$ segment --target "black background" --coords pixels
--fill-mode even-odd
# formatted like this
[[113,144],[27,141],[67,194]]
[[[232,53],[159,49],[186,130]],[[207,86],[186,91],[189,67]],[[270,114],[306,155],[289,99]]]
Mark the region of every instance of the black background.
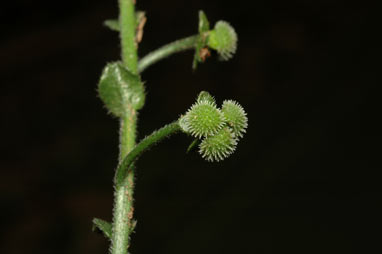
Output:
[[[182,135],[175,136],[145,154],[137,164],[137,183],[135,197],[137,228],[132,240],[130,253],[365,253],[381,251],[381,166],[380,95],[378,91],[380,71],[378,9],[365,2],[351,3],[347,1],[217,1],[138,0],[138,9],[146,10],[148,19],[139,52],[141,56],[170,41],[193,34],[197,31],[197,11],[203,8],[212,24],[220,19],[228,20],[235,28],[239,36],[238,52],[230,62],[219,62],[214,55],[193,74],[191,67],[193,52],[177,55],[149,68],[142,77],[146,82],[147,102],[139,116],[139,138],[174,120],[192,104],[200,90],[212,92],[220,104],[224,99],[235,99],[243,105],[249,115],[249,127],[235,154],[222,163],[207,163],[196,153],[185,154],[190,139]],[[105,63],[118,60],[120,52],[118,35],[102,26],[103,20],[116,17],[118,12],[116,1],[20,1],[2,3],[0,24],[1,140],[0,209],[1,215],[0,253],[108,253],[108,243],[101,235],[91,232],[91,219],[95,217],[111,220],[113,194],[112,179],[118,153],[118,121],[107,114],[97,96],[96,85]]]

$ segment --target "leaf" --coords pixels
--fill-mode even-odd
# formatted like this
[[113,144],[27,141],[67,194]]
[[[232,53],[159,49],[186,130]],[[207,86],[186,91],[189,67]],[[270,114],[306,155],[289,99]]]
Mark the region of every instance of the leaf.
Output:
[[207,42],[207,33],[209,30],[209,22],[205,14],[201,9],[199,12],[199,24],[198,29],[199,33],[199,37],[196,44],[195,48],[195,52],[192,66],[193,70],[196,70],[198,63],[202,62],[204,61],[200,55],[202,49],[206,46]]
[[208,32],[210,29],[209,22],[205,14],[201,9],[199,12],[199,33],[202,34],[200,33]]
[[120,31],[120,27],[119,22],[117,19],[111,19],[109,20],[105,20],[103,24],[107,27],[113,31],[117,31],[118,32]]
[[119,62],[115,62],[106,65],[101,76],[98,86],[98,92],[101,99],[104,103],[106,107],[114,116],[121,117],[127,114],[129,110],[134,109],[138,110],[144,106],[145,97],[144,88],[139,76],[132,73]]
[[101,219],[95,218],[93,220],[93,224],[92,229],[94,232],[97,228],[98,229],[108,238],[111,239],[112,235],[112,227],[111,223],[108,222]]
[[[114,31],[119,32],[120,30],[120,25],[118,19],[107,19],[109,20],[105,20],[103,24],[111,30]],[[136,11],[136,24],[139,24],[141,20],[145,15],[145,12],[143,11]]]
[[192,150],[198,145],[199,145],[201,141],[198,139],[194,139],[190,145],[188,147],[186,153],[188,153]]

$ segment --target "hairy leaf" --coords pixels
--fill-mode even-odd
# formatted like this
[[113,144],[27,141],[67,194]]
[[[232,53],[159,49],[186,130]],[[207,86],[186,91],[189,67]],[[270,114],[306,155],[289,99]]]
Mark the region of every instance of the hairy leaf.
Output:
[[144,88],[139,76],[133,74],[120,63],[118,62],[114,62],[106,65],[101,76],[98,86],[98,92],[101,99],[104,103],[106,107],[114,116],[121,117],[126,114],[129,110],[133,109],[137,110],[143,107],[145,98]]
[[112,227],[111,223],[108,222],[101,219],[95,218],[93,220],[93,224],[92,229],[94,232],[97,228],[98,229],[109,239],[111,239],[112,233]]

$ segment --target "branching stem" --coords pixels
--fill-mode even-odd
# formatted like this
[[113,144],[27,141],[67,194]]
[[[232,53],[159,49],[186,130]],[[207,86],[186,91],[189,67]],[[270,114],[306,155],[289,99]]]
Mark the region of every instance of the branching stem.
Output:
[[171,55],[176,53],[194,48],[196,45],[199,35],[192,35],[194,36],[187,37],[173,42],[163,46],[150,53],[142,58],[138,63],[138,72],[140,73],[142,72],[151,65]]
[[167,137],[181,130],[178,121],[176,121],[170,124],[169,124],[154,132],[150,135],[145,138],[135,146],[135,147],[122,161],[118,167],[116,173],[116,186],[123,185],[130,171],[132,170],[134,161],[144,152]]

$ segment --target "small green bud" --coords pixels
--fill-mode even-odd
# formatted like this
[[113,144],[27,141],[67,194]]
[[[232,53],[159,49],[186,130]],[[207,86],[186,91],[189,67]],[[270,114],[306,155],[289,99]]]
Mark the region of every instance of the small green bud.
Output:
[[246,114],[246,113],[241,105],[235,101],[231,100],[225,100],[223,103],[222,108],[221,110],[225,118],[228,125],[232,130],[232,131],[236,138],[243,137],[243,135],[246,131],[246,129],[248,125],[248,120]]
[[189,109],[185,116],[181,118],[180,123],[181,126],[184,131],[189,133],[193,136],[199,138],[208,136],[213,135],[219,131],[223,127],[225,120],[220,110],[216,106],[215,104],[206,100],[202,100],[204,101],[197,102]]
[[237,35],[234,29],[228,22],[222,21],[218,21],[215,25],[214,29],[210,33],[208,39],[208,46],[211,48],[216,50],[220,56],[222,60],[229,60],[233,55],[236,51],[237,45]]
[[217,133],[215,135],[204,138],[199,147],[199,152],[203,158],[209,161],[219,161],[224,159],[234,152],[237,142],[233,134],[230,129],[226,127],[222,129]]

